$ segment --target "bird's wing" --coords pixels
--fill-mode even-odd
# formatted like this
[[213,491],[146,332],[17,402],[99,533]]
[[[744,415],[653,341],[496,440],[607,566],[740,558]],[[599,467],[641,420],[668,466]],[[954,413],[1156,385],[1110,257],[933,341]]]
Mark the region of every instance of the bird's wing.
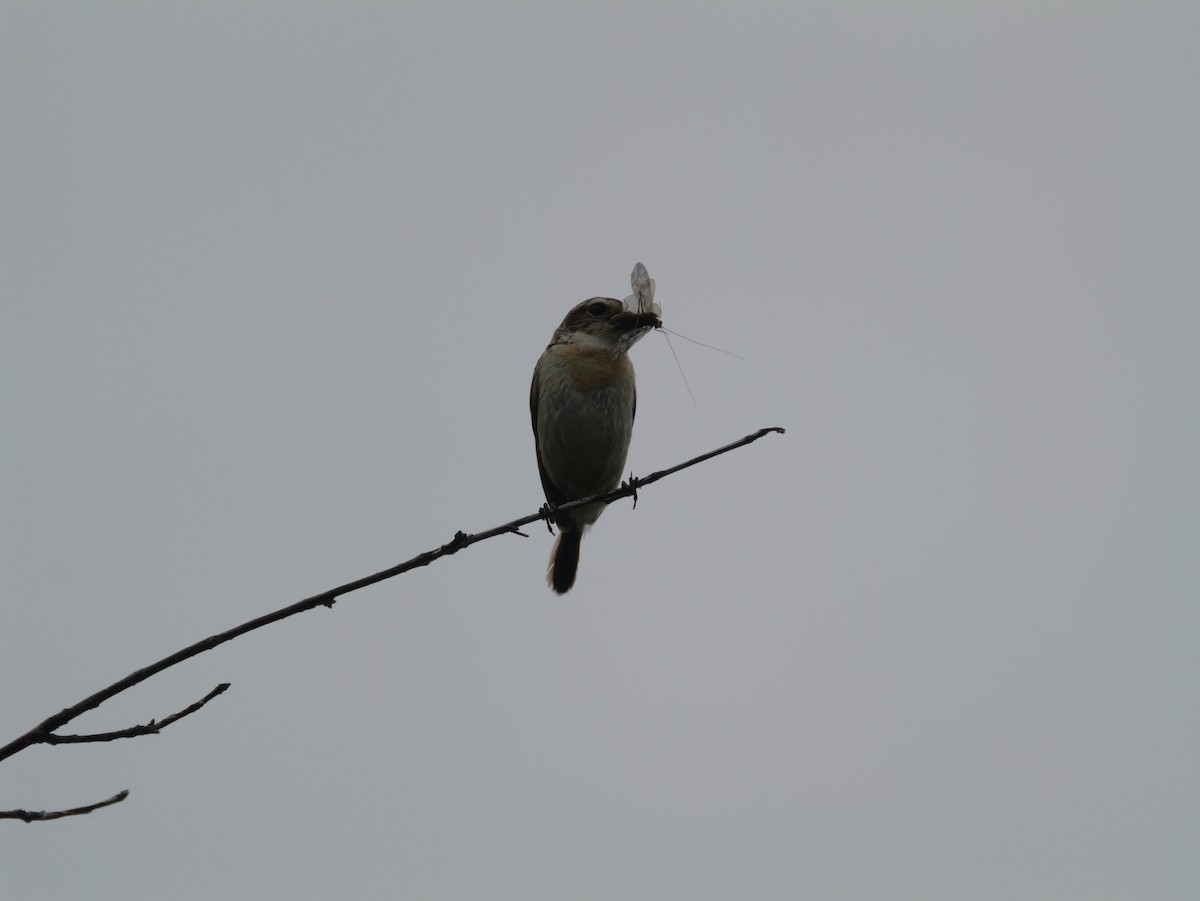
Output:
[[535,367],[530,394],[531,423],[535,439],[535,449],[539,474],[546,499],[551,504],[556,506],[567,502],[569,498],[551,480],[543,463],[540,444],[538,436],[539,394],[539,370]]

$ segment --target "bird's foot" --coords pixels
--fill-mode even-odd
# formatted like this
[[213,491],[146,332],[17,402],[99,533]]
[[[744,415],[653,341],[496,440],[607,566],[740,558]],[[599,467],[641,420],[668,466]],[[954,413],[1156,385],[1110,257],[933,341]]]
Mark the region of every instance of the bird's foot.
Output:
[[633,509],[636,509],[638,495],[637,490],[641,483],[641,480],[634,476],[631,470],[629,479],[621,483],[621,488],[631,490],[631,496],[633,499]]
[[554,530],[553,525],[556,521],[557,515],[557,506],[546,502],[539,510],[539,515],[545,523],[550,534],[554,535]]

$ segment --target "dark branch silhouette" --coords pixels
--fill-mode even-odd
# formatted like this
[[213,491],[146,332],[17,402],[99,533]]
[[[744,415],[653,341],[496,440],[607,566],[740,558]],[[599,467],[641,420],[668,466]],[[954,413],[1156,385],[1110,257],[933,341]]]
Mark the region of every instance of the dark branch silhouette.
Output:
[[32,811],[20,810],[0,811],[0,819],[19,819],[28,822],[52,820],[64,817],[87,814],[95,810],[118,803],[126,799],[129,794],[129,790],[123,790],[110,798],[96,803],[62,811]]
[[[175,665],[247,633],[320,606],[331,607],[342,596],[428,564],[484,540],[503,534],[525,535],[519,527],[541,520],[550,523],[554,514],[595,503],[608,504],[623,497],[635,497],[638,490],[667,476],[753,442],[771,433],[785,433],[782,427],[769,427],[673,467],[639,478],[633,478],[608,493],[582,498],[553,508],[545,507],[537,512],[479,533],[469,534],[459,531],[449,542],[392,567],[317,594],[197,642],[134,672],[45,720],[32,729],[0,748],[1,761],[33,745],[97,742],[157,733],[168,725],[196,711],[230,687],[224,682],[198,702],[162,721],[111,732],[80,735],[57,735],[56,731],[86,712],[132,687]],[[25,811],[0,811],[0,818],[13,818],[31,821],[85,813],[123,800],[127,792],[98,804],[55,813],[32,813]]]
[[211,700],[230,688],[230,683],[222,683],[212,690],[208,695],[184,709],[160,721],[152,720],[149,723],[111,732],[88,734],[48,735],[42,742],[52,745],[78,743],[103,742],[158,733],[173,723],[197,711]]

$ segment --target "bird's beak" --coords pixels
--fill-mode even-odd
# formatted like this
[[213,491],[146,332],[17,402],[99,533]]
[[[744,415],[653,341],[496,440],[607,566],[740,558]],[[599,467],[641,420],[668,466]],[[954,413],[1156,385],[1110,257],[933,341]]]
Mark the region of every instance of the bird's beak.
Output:
[[662,320],[653,313],[636,313],[625,311],[615,315],[610,319],[611,324],[622,331],[630,332],[636,330],[658,328],[662,326]]
[[624,311],[613,316],[608,323],[623,333],[616,340],[613,356],[617,357],[628,352],[636,342],[651,330],[662,326],[662,320],[655,313],[639,313]]

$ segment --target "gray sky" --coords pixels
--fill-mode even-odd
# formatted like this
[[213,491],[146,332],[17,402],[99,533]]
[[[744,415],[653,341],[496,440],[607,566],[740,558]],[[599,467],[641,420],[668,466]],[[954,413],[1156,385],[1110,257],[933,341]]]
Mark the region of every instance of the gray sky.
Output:
[[753,4],[718,12],[693,4],[468,6],[359,3],[7,4],[0,13],[3,114],[2,556],[0,740],[180,646],[541,504],[526,403],[531,368],[567,308],[590,295],[625,296],[634,262],[648,265],[669,327],[748,357],[748,363],[675,341],[699,405],[692,406],[665,341],[650,335],[633,352],[641,393],[629,468],[646,474],[770,424],[789,429],[612,506],[584,541],[578,586],[561,600],[543,584],[551,537],[502,538],[201,656],[77,721],[79,731],[102,731],[165,716],[230,680],[229,693],[158,737],[98,746],[30,749],[0,765],[0,808],[69,808],[130,787],[128,802],[90,816],[46,824],[0,823],[0,872],[12,898],[869,899],[1194,898],[1200,886],[1200,606],[1200,416],[1200,125],[1199,15],[1192,4]]

